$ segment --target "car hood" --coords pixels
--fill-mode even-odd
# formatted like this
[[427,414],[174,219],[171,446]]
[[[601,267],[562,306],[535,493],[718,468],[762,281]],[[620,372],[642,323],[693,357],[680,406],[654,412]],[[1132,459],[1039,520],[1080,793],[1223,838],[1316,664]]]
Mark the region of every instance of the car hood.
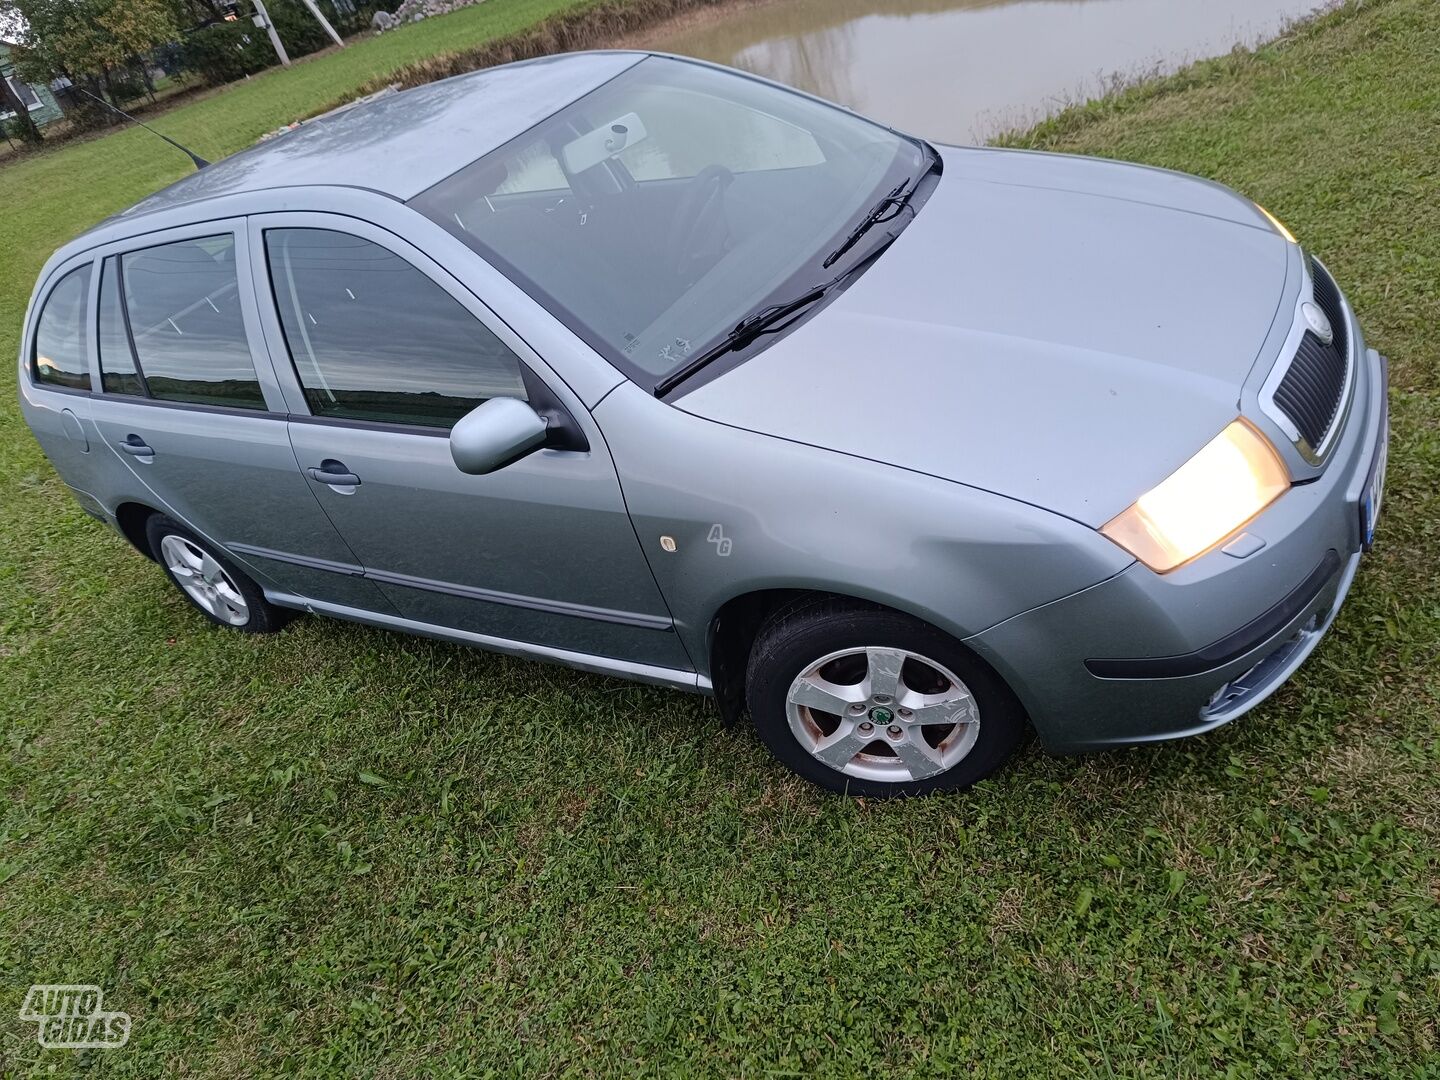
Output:
[[942,179],[911,225],[870,269],[813,318],[750,360],[678,399],[677,407],[711,420],[915,470],[1032,503],[1093,526],[1100,526],[1179,466],[1237,416],[1241,389],[1276,316],[1286,281],[1289,247],[1249,202],[1215,184],[1164,171],[1068,156],[976,149],[946,149]]

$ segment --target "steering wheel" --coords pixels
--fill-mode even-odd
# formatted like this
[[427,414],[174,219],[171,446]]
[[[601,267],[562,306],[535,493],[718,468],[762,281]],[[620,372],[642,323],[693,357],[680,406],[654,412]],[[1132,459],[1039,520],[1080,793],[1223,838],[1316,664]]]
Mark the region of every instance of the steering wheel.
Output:
[[671,224],[668,250],[673,252],[671,268],[678,277],[688,283],[696,279],[724,253],[729,243],[728,223],[724,211],[725,190],[735,180],[731,170],[717,164],[708,166],[690,180],[682,195]]

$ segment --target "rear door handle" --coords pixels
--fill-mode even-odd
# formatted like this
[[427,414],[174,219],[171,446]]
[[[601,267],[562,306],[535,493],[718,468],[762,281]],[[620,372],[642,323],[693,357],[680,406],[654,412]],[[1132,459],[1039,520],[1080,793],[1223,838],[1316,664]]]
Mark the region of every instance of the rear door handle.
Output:
[[343,463],[333,459],[326,459],[319,468],[311,467],[306,470],[309,477],[317,482],[333,486],[359,486],[361,482],[358,476],[348,471]]
[[128,435],[118,445],[123,452],[136,456],[154,456],[154,450],[139,436],[133,433]]

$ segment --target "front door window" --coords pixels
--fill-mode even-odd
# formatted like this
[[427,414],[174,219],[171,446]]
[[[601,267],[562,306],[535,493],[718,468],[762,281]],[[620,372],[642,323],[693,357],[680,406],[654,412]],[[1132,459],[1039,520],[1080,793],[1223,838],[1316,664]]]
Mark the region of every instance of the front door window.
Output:
[[362,238],[330,230],[294,228],[265,231],[266,253],[284,336],[309,407],[313,415],[407,425],[448,428],[483,401],[498,396],[525,398],[520,361],[497,337],[432,280],[393,252]]

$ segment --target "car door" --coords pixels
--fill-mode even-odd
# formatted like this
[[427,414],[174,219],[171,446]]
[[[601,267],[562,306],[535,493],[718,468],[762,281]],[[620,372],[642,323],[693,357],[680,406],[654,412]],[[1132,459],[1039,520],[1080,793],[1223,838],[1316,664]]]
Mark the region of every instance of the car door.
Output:
[[149,501],[218,544],[279,589],[307,598],[392,611],[380,590],[360,576],[358,564],[301,475],[287,434],[284,404],[258,329],[243,220],[173,230],[101,250],[96,321],[100,384],[87,405],[96,437],[132,476]]
[[[269,288],[275,303],[263,319],[271,353],[292,361],[282,375],[291,410],[290,436],[299,462],[322,504],[372,579],[408,620],[502,639],[678,670],[693,670],[634,533],[607,448],[587,411],[516,335],[433,261],[387,230],[349,218],[319,214],[275,214],[251,218],[252,247],[265,256],[256,260],[257,295]],[[527,399],[569,437],[484,476],[462,473],[449,454],[448,429],[473,407],[497,395]]]

